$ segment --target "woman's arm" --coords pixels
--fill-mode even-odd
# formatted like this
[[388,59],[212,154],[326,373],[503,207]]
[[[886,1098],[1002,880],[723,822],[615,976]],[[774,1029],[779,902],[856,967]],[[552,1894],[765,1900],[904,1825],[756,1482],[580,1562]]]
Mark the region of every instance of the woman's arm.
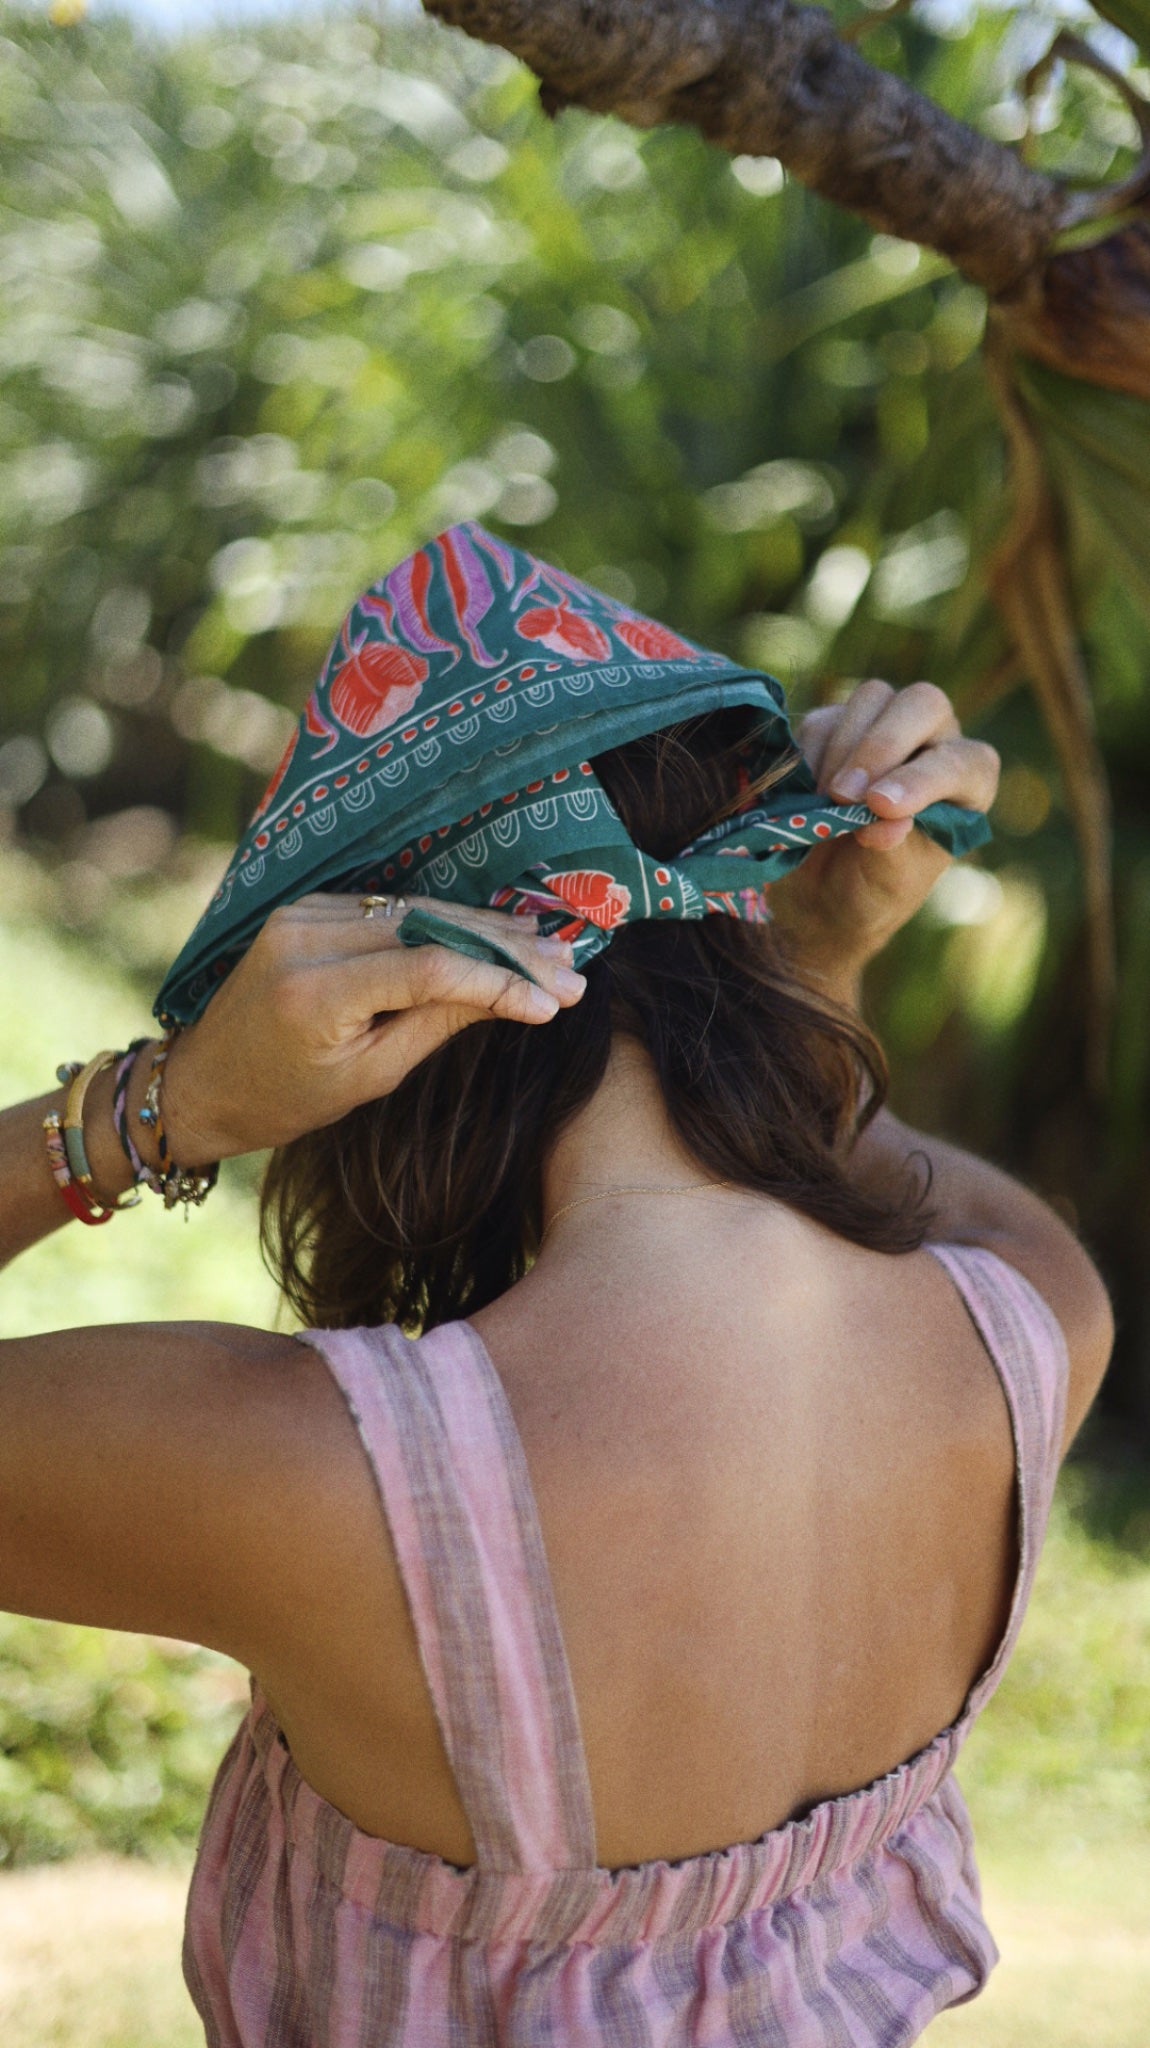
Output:
[[[63,1088],[0,1112],[0,1267],[65,1224],[74,1220],[54,1181],[48,1165],[43,1120],[53,1110],[63,1116],[68,1090]],[[131,1188],[133,1176],[112,1125],[112,1072],[108,1070],[97,1076],[88,1089],[84,1119],[85,1143],[96,1189],[110,1203]],[[146,1049],[133,1070],[129,1108],[142,1157],[153,1167],[160,1165],[153,1137],[136,1120],[148,1083],[149,1061]]]
[[930,1170],[930,1205],[934,1213],[929,1240],[983,1246],[1020,1271],[1047,1303],[1061,1327],[1069,1354],[1070,1376],[1063,1455],[1068,1451],[1096,1396],[1108,1366],[1114,1342],[1114,1321],[1109,1296],[1095,1265],[1076,1235],[1045,1201],[1002,1170],[952,1144],[910,1128],[884,1109],[875,1118],[854,1147],[853,1158],[860,1176],[881,1181],[926,1161]]
[[[846,705],[818,709],[800,726],[799,739],[820,788],[850,801],[864,798],[882,822],[816,850],[797,872],[772,891],[772,906],[790,958],[798,971],[836,1002],[857,1009],[865,967],[920,907],[949,858],[912,825],[915,812],[945,798],[985,810],[997,789],[998,757],[990,747],[963,738],[947,698],[931,685],[919,684],[896,693],[884,682],[863,683]],[[1048,1303],[1066,1337],[1071,1369],[1066,1449],[1077,1432],[1099,1388],[1113,1347],[1114,1327],[1109,1297],[1097,1269],[1074,1233],[1044,1201],[1005,1172],[941,1139],[910,1129],[884,1108],[851,1149],[852,1170],[881,1184],[916,1160],[930,1164],[934,1240],[985,1246],[1023,1273]]]
[[[363,1476],[353,1430],[327,1373],[311,1348],[257,1329],[189,1322],[78,1329],[0,1343],[0,1609],[198,1640],[253,1664],[289,1597],[295,1613],[307,1607],[317,1516],[337,1525]],[[566,946],[538,938],[530,921],[438,904],[440,914],[484,930],[518,953],[538,983],[440,947],[404,948],[393,921],[363,919],[356,898],[316,896],[275,915],[198,1022],[177,1041],[164,1076],[162,1106],[173,1157],[183,1168],[284,1142],[395,1088],[407,1072],[458,1030],[492,1015],[541,1024],[583,993]],[[8,1259],[71,1218],[48,1167],[41,1119],[65,1100],[61,1090],[0,1116],[0,1247]],[[99,1076],[88,1091],[83,1133],[97,1194],[108,1202],[130,1185],[130,1173],[111,1123],[111,1076]],[[137,1063],[130,1109],[138,1112],[151,1065],[146,1051]],[[102,1241],[111,1260],[128,1215],[103,1227]],[[134,1123],[146,1160],[156,1164],[145,1127]]]

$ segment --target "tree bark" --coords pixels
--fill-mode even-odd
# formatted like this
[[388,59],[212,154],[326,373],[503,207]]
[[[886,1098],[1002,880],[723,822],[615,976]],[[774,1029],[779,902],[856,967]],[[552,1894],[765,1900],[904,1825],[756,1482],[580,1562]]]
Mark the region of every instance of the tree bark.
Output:
[[1136,219],[1090,247],[1060,252],[1024,282],[1020,290],[1000,300],[995,313],[1012,347],[1058,371],[1093,384],[1150,400],[1150,223]]
[[953,119],[904,80],[871,65],[838,35],[825,9],[793,5],[791,0],[423,0],[427,11],[481,40],[499,44],[521,58],[541,79],[543,104],[550,112],[573,103],[645,126],[687,122],[728,152],[776,156],[802,183],[889,234],[935,248],[993,297],[1011,291],[1041,268],[1068,207],[1063,186],[1025,165],[1017,153]]

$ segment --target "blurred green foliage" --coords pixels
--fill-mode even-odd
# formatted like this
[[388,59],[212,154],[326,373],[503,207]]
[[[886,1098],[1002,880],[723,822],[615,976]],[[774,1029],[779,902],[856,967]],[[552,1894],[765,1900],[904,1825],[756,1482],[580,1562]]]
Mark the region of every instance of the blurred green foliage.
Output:
[[0,1864],[39,1862],[99,1848],[123,1853],[161,1855],[196,1840],[211,1779],[235,1726],[247,1686],[234,1666],[214,1653],[152,1639],[0,1615]]
[[[259,1161],[230,1161],[209,1204],[183,1221],[150,1198],[115,1225],[114,1256],[98,1231],[64,1229],[40,1241],[4,1271],[0,1285],[0,1337],[85,1325],[193,1318],[272,1327],[277,1318],[277,1292],[260,1259],[252,1207]],[[0,852],[0,1101],[20,1100],[43,1094],[54,1085],[54,1064],[80,1046],[123,1044],[147,1025],[146,1001],[131,980],[114,973],[88,942],[74,934],[50,932],[39,914],[42,878],[31,862]],[[188,886],[170,885],[145,900],[143,919],[138,889],[132,898],[144,943],[162,948],[187,915]],[[37,1030],[29,1031],[29,991],[35,991]]]
[[1034,1600],[1018,1653],[987,1716],[977,1724],[959,1768],[980,1836],[1000,1851],[1024,1844],[1028,1855],[1072,1841],[1141,1843],[1150,1868],[1150,1477],[1144,1465],[1071,1464],[1062,1473]]
[[[10,15],[0,105],[8,151],[0,191],[4,620],[13,678],[4,718],[47,750],[6,756],[10,794],[49,778],[20,810],[28,832],[58,843],[85,818],[142,796],[204,833],[233,836],[284,727],[275,703],[297,704],[354,589],[446,520],[474,515],[526,534],[577,570],[803,685],[877,668],[901,681],[930,666],[960,696],[1002,653],[976,572],[1003,518],[1001,452],[978,358],[984,304],[940,263],[814,201],[770,160],[729,160],[684,131],[647,134],[573,114],[552,127],[535,110],[531,80],[507,58],[428,26],[334,15],[151,47],[123,23],[61,31]],[[1009,16],[975,17],[962,36],[882,23],[867,46],[960,110],[1009,126],[1003,88],[1023,54]],[[1058,144],[1084,176],[1122,167],[1129,119],[1094,79],[1063,84]],[[1059,801],[1033,791],[1006,811],[1008,834],[1028,839]],[[1100,701],[1122,739],[1123,710],[1100,664]],[[128,832],[103,863],[132,858]]]
[[[1072,572],[1114,794],[1122,994],[1108,1110],[1086,1103],[1081,1084],[1081,911],[1078,863],[1050,744],[984,594],[983,570],[1006,517],[1003,450],[980,358],[984,301],[941,262],[813,199],[770,159],[728,159],[686,130],[637,131],[576,113],[546,122],[527,74],[502,54],[384,8],[248,24],[159,43],[115,18],[60,29],[26,12],[0,11],[0,762],[0,827],[39,867],[41,913],[97,937],[110,959],[154,982],[180,935],[151,913],[157,884],[182,878],[188,925],[225,860],[353,592],[446,522],[475,515],[675,625],[783,676],[799,708],[869,673],[939,680],[1006,762],[993,845],[980,868],[956,870],[874,974],[872,1005],[895,1066],[899,1104],[1057,1191],[1095,1248],[1120,1302],[1121,1348],[1112,1397],[1150,1441],[1150,942],[1150,699],[1146,687],[1150,574],[1141,565],[1141,408],[1036,371],[1026,385],[1073,501]],[[1076,4],[1014,10],[921,0],[913,14],[876,23],[865,51],[991,134],[1026,140],[1032,159],[1087,183],[1122,176],[1135,158],[1133,117],[1103,79],[1061,69],[1027,111],[1016,83]],[[1117,30],[1095,27],[1132,78],[1147,82]]]

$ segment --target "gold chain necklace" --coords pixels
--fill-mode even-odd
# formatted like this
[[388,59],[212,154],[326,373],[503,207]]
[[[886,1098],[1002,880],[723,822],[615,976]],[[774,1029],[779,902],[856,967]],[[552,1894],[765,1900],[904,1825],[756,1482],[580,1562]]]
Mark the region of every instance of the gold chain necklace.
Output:
[[540,1249],[557,1221],[566,1214],[582,1206],[619,1195],[640,1194],[656,1196],[697,1194],[724,1189],[734,1189],[737,1184],[727,1181],[709,1183],[681,1185],[667,1188],[638,1185],[627,1185],[598,1191],[563,1205],[551,1215],[540,1237]]

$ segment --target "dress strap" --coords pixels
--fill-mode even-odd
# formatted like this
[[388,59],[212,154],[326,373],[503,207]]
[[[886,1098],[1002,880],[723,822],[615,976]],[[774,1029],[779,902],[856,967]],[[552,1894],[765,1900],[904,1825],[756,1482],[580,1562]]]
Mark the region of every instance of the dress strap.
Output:
[[1020,1563],[1007,1630],[994,1660],[970,1694],[964,1718],[980,1712],[998,1686],[1020,1632],[1033,1587],[1061,1460],[1069,1377],[1069,1358],[1061,1326],[1039,1292],[1018,1270],[985,1247],[931,1243],[925,1247],[945,1266],[960,1294],[1000,1378],[1007,1401],[1014,1439],[1020,1516],[1019,1537]]
[[395,1327],[301,1334],[321,1352],[347,1400],[379,1489],[437,1718],[481,1867],[490,1870],[595,1869],[595,1835],[590,1789],[577,1709],[535,1502],[520,1439],[501,1383],[476,1331],[454,1322],[412,1341]]

